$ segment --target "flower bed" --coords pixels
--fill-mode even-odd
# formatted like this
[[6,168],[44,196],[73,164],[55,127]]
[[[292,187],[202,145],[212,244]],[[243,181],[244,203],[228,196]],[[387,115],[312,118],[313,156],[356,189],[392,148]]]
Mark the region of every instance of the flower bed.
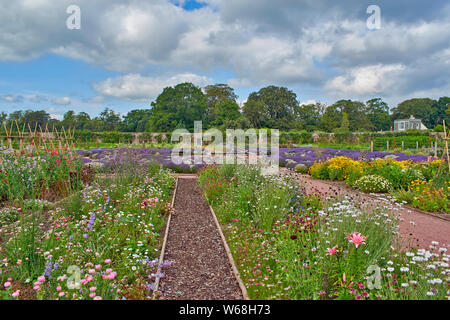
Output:
[[303,147],[301,148],[280,148],[280,164],[284,165],[287,167],[294,167],[298,164],[303,164],[309,167],[316,162],[322,162],[337,157],[345,157],[354,160],[370,160],[391,158],[400,161],[405,161],[410,160],[415,162],[420,161],[427,161],[427,156],[417,155],[409,156],[405,154],[401,153],[372,152],[368,152],[357,150],[332,149],[330,148],[311,148]]
[[371,161],[358,161],[345,157],[338,157],[322,162],[317,162],[309,168],[309,172],[313,178],[327,180],[339,180],[344,181],[349,185],[364,192],[390,192],[397,197],[398,200],[407,202],[414,207],[427,211],[448,213],[450,209],[450,176],[447,165],[443,161],[437,160],[414,162],[411,160],[402,161],[390,159],[378,159]]
[[243,280],[251,299],[401,299],[449,299],[449,257],[446,253],[446,249],[434,244],[427,250],[412,250],[403,254],[396,250],[397,230],[398,223],[397,206],[384,202],[370,211],[354,201],[343,199],[325,202],[315,197],[304,197],[291,180],[261,176],[256,168],[240,166],[207,167],[199,176],[199,183],[218,217]]
[[[46,212],[37,212],[32,208],[5,208],[1,210],[0,217],[16,216],[16,222],[12,224],[4,220],[0,221],[0,299],[95,299],[149,299],[153,293],[152,288],[155,278],[163,275],[156,274],[159,264],[157,258],[160,245],[160,232],[165,222],[165,217],[171,210],[169,196],[174,184],[174,179],[168,170],[152,167],[144,171],[138,169],[125,172],[117,172],[114,178],[100,180],[69,197],[64,203]],[[162,267],[169,266],[164,261]]]
[[22,201],[25,199],[35,199],[39,198],[49,200],[66,196],[81,187],[83,180],[87,179],[82,168],[82,164],[79,160],[79,156],[71,152],[54,150],[50,152],[31,154],[26,153],[20,154],[16,154],[8,150],[0,152],[0,200],[7,201]]
[[86,164],[91,164],[92,166],[100,168],[104,171],[109,171],[115,168],[138,165],[142,165],[146,166],[157,163],[162,165],[166,168],[170,169],[176,172],[185,173],[195,172],[203,165],[197,165],[193,163],[175,164],[171,159],[171,155],[172,149],[138,149],[133,148],[111,149],[103,148],[105,149],[78,150],[78,154],[82,157],[82,161]]

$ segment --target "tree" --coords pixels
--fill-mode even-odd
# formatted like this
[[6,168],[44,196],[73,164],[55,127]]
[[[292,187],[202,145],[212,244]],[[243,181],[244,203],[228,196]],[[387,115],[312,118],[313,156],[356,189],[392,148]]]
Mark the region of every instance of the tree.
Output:
[[253,101],[262,102],[264,106],[263,110],[265,118],[263,122],[264,126],[269,128],[288,129],[292,128],[294,117],[294,109],[298,106],[298,102],[296,94],[284,87],[268,86],[250,94],[247,101]]
[[76,115],[74,111],[70,110],[71,111],[68,111],[64,114],[62,124],[65,128],[75,128],[77,125],[77,120]]
[[77,115],[76,116],[76,125],[77,123],[76,129],[84,130],[85,129],[88,127],[91,120],[91,119],[90,115],[85,112],[81,112]]
[[428,98],[415,98],[413,99],[405,100],[396,107],[392,109],[392,120],[401,119],[408,119],[412,114],[416,119],[421,119],[423,124],[428,128],[434,127],[431,117],[432,108],[436,101]]
[[444,119],[448,124],[450,121],[450,115],[445,112],[450,108],[450,97],[441,97],[440,99],[433,104],[431,108],[430,119],[432,125],[437,125],[441,124],[442,125]]
[[320,102],[318,103],[305,105],[305,104],[294,107],[294,112],[295,120],[299,129],[304,129],[308,131],[313,131],[317,129],[320,123],[321,118],[325,110],[326,106]]
[[238,119],[242,116],[240,112],[240,108],[238,104],[236,102],[232,101],[222,101],[224,102],[220,102],[216,103],[214,110],[214,119],[215,119],[212,123],[212,125],[216,126],[220,126],[227,122],[229,120],[233,121]]
[[206,98],[200,88],[190,83],[182,83],[172,87],[166,87],[163,91],[152,104],[150,123],[149,127],[151,131],[158,132],[170,132],[178,128],[184,128],[192,131],[194,127],[194,121],[206,121]]
[[1,112],[0,115],[0,122],[1,126],[4,122],[6,122],[8,116],[7,113],[3,112]]
[[260,101],[251,100],[247,100],[244,104],[243,109],[243,113],[245,117],[253,128],[261,128],[265,122],[267,118],[266,117],[266,112],[264,103]]
[[113,111],[112,109],[107,108],[102,112],[101,112],[98,118],[98,119],[101,123],[101,130],[110,131],[112,131],[117,130],[121,122],[121,118],[119,114]]
[[380,131],[385,131],[391,129],[392,122],[389,113],[389,108],[386,102],[385,102],[380,98],[377,98],[366,101],[366,110],[368,117],[370,121],[373,125],[375,130]]
[[136,109],[138,110],[133,110],[128,113],[124,118],[122,124],[122,130],[126,132],[142,132],[146,131],[147,125],[150,119],[151,115],[151,110],[147,109]]
[[25,112],[20,120],[21,126],[25,125],[26,126],[30,125],[31,128],[39,127],[44,128],[48,123],[50,128],[55,122],[56,121],[51,122],[50,119],[51,121],[50,115],[45,111],[44,110],[36,111],[27,110]]
[[230,102],[236,102],[238,96],[234,93],[234,89],[229,86],[225,84],[217,84],[213,85],[209,85],[204,88],[206,96],[207,113],[209,121],[213,122],[215,119],[215,111],[217,104],[221,103]]
[[362,102],[349,100],[340,100],[335,103],[327,108],[321,120],[321,128],[329,132],[330,132],[339,127],[339,124],[342,123],[342,118],[344,113],[347,113],[349,120],[349,130],[354,132],[362,129],[369,130],[373,128],[373,126],[368,117],[365,110],[365,106]]

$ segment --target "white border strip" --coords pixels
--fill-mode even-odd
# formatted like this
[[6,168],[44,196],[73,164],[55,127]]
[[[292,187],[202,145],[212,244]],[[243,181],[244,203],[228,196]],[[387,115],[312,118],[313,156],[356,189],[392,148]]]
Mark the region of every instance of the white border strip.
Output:
[[235,276],[241,290],[244,300],[250,300],[249,296],[248,295],[247,290],[241,279],[240,274],[236,266],[231,252],[227,243],[221,227],[214,211],[210,204],[209,206],[210,210],[220,235],[227,254],[228,258],[233,270],[233,272]]
[[[169,232],[170,225],[172,214],[170,214],[168,218],[162,247],[160,257],[158,263],[160,265],[164,260],[166,245]],[[158,293],[159,287],[160,279],[161,278],[157,277],[154,284],[154,290],[153,297],[154,299],[157,291]],[[171,204],[172,208],[174,207],[175,196],[176,196],[178,184],[178,176],[176,179],[174,191]],[[162,267],[158,266],[158,270],[157,273],[160,274],[161,272],[161,268]]]

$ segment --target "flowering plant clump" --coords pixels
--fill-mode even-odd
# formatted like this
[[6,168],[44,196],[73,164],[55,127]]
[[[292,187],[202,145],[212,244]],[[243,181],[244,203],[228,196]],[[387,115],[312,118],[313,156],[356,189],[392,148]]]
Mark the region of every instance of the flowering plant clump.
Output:
[[415,180],[412,181],[408,191],[400,191],[395,194],[399,200],[403,200],[411,204],[411,206],[427,211],[434,212],[450,212],[450,181],[444,181],[441,187],[437,186],[435,182],[422,180]]
[[350,174],[358,173],[362,172],[363,168],[363,164],[362,163],[343,156],[339,156],[329,160],[326,162],[319,163],[315,163],[310,169],[310,173],[314,178],[334,180],[346,180]]
[[54,198],[60,196],[67,196],[73,190],[78,189],[81,185],[80,180],[82,164],[77,154],[63,149],[34,154],[24,153],[18,154],[11,152],[4,151],[0,152],[0,200],[18,200],[42,198],[50,195]]
[[59,205],[48,208],[46,215],[35,214],[31,208],[37,204],[21,208],[21,212],[25,212],[15,224],[0,224],[0,236],[5,240],[0,246],[0,283],[11,282],[13,288],[6,294],[10,298],[21,298],[20,292],[14,296],[18,288],[28,287],[32,289],[33,296],[28,298],[65,300],[80,299],[100,300],[109,299],[150,299],[153,293],[153,284],[155,279],[164,276],[156,271],[161,267],[168,267],[170,263],[156,261],[159,253],[161,231],[166,217],[172,210],[169,199],[174,183],[174,179],[170,172],[157,166],[138,170],[119,172],[111,178],[102,178],[69,197]]
[[378,175],[366,175],[357,180],[354,185],[356,188],[364,192],[369,193],[376,193],[389,192],[392,188],[392,184],[386,179]]

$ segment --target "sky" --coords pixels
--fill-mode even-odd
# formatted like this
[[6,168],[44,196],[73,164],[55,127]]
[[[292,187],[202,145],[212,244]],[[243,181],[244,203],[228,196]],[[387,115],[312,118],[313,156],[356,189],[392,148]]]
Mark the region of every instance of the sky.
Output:
[[[301,103],[320,102],[331,104],[340,99],[353,99],[363,101],[376,97],[382,97],[392,108],[405,99],[423,97],[437,98],[450,95],[450,2],[446,0],[370,0],[327,1],[323,0],[108,0],[0,0],[0,110],[8,113],[18,109],[45,110],[59,120],[66,111],[86,112],[95,117],[107,107],[124,114],[134,109],[148,108],[163,88],[183,82],[191,82],[200,87],[216,83],[227,83],[235,89],[240,103],[244,102],[250,93],[268,85],[284,86],[294,91]],[[66,23],[73,12],[66,12],[71,4],[80,7],[80,29],[69,29]],[[377,5],[380,10],[380,24],[378,29],[369,28],[373,11],[367,12],[370,5]]]

